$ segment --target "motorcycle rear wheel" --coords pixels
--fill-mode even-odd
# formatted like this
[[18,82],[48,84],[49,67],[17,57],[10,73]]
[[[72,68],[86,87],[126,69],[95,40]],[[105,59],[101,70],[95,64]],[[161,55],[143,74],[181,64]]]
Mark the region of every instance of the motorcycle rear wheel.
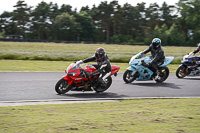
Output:
[[64,94],[70,90],[71,90],[72,86],[68,85],[67,81],[62,78],[63,79],[61,79],[56,83],[55,87],[55,91],[59,94]]
[[106,87],[105,88],[101,88],[101,86],[99,90],[99,88],[97,89],[93,89],[98,93],[106,91],[111,85],[112,83],[112,77],[108,77],[105,82],[106,82]]
[[168,67],[161,67],[160,69],[159,67],[160,75],[159,73],[159,78],[154,80],[158,83],[161,83],[165,81],[168,77],[169,75],[169,71]]
[[126,70],[123,75],[123,78],[124,82],[129,83],[133,82],[135,79],[136,79],[134,75],[132,77],[132,71],[128,70]]
[[190,71],[189,73],[189,69],[186,69],[188,68],[182,65],[176,70],[176,76],[179,78],[183,78],[188,75],[189,75]]

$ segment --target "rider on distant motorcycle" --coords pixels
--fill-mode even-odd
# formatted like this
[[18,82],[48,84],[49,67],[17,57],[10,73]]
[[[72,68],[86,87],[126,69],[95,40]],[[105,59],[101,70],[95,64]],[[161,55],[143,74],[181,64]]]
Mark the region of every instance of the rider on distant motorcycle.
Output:
[[[197,44],[197,49],[190,53],[189,52],[188,58],[193,57],[196,53],[200,52],[200,43]],[[195,62],[197,66],[200,66],[200,61],[197,61]]]
[[96,72],[88,73],[85,71],[87,75],[87,77],[96,75],[100,74],[100,76],[98,80],[99,84],[100,82],[102,86],[106,87],[106,85],[104,81],[111,73],[111,66],[110,61],[108,57],[105,52],[104,48],[98,48],[95,52],[95,54],[93,56],[82,61],[79,62],[85,63],[93,61],[95,61],[96,59],[97,63],[98,64],[91,64],[98,70],[94,71]]
[[149,68],[150,69],[154,72],[154,75],[153,76],[159,75],[158,67],[162,64],[164,63],[165,56],[164,55],[164,51],[161,45],[161,40],[159,38],[155,38],[152,40],[152,44],[150,44],[150,46],[140,54],[145,54],[151,51],[152,58],[153,58],[151,62],[148,64],[143,63],[142,65]]
[[192,52],[195,54],[197,53],[200,52],[200,43],[197,44],[197,49]]

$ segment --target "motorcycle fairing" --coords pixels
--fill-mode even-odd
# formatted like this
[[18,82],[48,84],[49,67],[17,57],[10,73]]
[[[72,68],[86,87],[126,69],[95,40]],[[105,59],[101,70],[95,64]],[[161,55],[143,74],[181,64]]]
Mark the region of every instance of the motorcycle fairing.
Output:
[[150,69],[145,67],[141,65],[137,66],[138,65],[134,65],[132,66],[127,68],[127,70],[128,70],[132,71],[132,75],[131,73],[132,77],[136,72],[138,72],[140,76],[137,78],[136,77],[136,81],[139,81],[150,80],[150,79],[153,74],[153,73]]
[[[135,59],[135,56],[133,56],[130,61],[129,63],[131,66],[134,65],[141,65],[141,61],[144,60],[145,63],[150,63],[152,59],[150,58],[152,57],[148,56],[141,58]],[[164,63],[161,65],[160,66],[160,67],[164,67],[170,64],[174,59],[174,57],[165,57]]]
[[191,58],[185,58],[188,59],[189,62],[198,61],[200,61],[200,56],[196,56]]
[[193,72],[192,70],[188,76],[200,76],[200,70],[194,70]]
[[136,72],[136,68],[132,66],[131,66],[126,69],[132,71],[132,75],[131,73],[132,77]]
[[165,60],[163,64],[161,65],[160,66],[160,67],[164,67],[170,64],[174,59],[174,57],[165,57]]
[[137,81],[150,80],[150,79],[153,74],[153,73],[149,68],[142,66],[136,66],[136,68],[140,75],[136,80]]
[[187,61],[182,64],[188,67],[194,67],[195,64],[192,62]]
[[193,65],[194,66],[185,66],[188,67],[190,70],[190,74],[187,76],[200,76],[200,67],[197,67]]
[[115,65],[111,65],[111,72],[110,76],[118,72],[120,68],[120,67]]
[[143,60],[146,62],[144,63],[149,63],[151,60],[149,56],[141,58],[137,58],[137,60],[134,55],[129,62],[129,65],[133,66],[134,65],[141,65],[141,61]]
[[186,58],[187,56],[188,55],[184,56],[182,60],[182,64],[188,67],[188,66],[192,66],[190,67],[195,66],[196,63],[199,62],[200,62],[200,56],[190,57],[191,58]]
[[145,67],[141,65],[141,62],[144,60],[145,63],[149,63],[151,61],[151,57],[148,56],[144,57],[141,56],[137,54],[138,55],[133,56],[129,62],[129,64],[132,66],[128,68],[127,69],[132,71],[132,75],[131,73],[132,77],[137,71],[139,73],[139,77],[135,79],[137,80],[135,81],[149,80],[153,74],[153,73],[150,69]]
[[69,85],[73,84],[73,81],[69,75],[65,75],[64,77],[63,75],[63,79],[69,82],[67,82],[68,84]]
[[92,65],[87,65],[81,68],[90,73],[96,71],[97,69]]

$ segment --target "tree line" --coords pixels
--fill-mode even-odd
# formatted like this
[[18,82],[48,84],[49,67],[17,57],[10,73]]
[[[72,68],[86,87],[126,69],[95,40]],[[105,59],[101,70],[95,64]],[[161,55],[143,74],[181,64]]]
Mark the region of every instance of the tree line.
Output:
[[72,6],[64,4],[59,7],[57,3],[47,3],[43,1],[41,2],[35,7],[28,6],[24,0],[20,0],[13,6],[14,10],[11,12],[4,11],[0,16],[0,32],[1,36],[6,35],[22,35],[26,39],[56,40],[77,41],[102,42],[125,44],[149,44],[154,37],[158,37],[162,40],[162,44],[173,45],[194,45],[200,41],[200,0],[181,0],[175,5],[169,5],[165,2],[160,6],[156,3],[152,3],[147,7],[145,2],[139,3],[135,6],[128,3],[119,6],[118,0],[114,0],[110,2],[103,1],[98,5],[93,5],[92,9],[87,6],[83,6],[80,11],[74,9],[73,11]]

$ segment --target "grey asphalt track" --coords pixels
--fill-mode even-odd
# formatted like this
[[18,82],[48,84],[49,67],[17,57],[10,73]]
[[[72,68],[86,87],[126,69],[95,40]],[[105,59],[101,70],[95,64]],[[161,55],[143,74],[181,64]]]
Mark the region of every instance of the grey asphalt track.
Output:
[[65,94],[61,95],[57,95],[54,88],[56,83],[65,73],[63,72],[0,72],[0,103],[23,102],[51,101],[67,101],[102,100],[126,99],[133,98],[166,98],[189,97],[200,97],[200,76],[196,77],[187,77],[183,79],[178,79],[174,74],[170,74],[168,79],[163,83],[159,84],[152,80],[150,81],[135,81],[129,84],[124,83],[122,77],[123,73],[119,73],[117,77],[113,77],[113,82],[110,88],[104,93],[98,94],[92,91],[90,92],[79,92],[71,91]]

